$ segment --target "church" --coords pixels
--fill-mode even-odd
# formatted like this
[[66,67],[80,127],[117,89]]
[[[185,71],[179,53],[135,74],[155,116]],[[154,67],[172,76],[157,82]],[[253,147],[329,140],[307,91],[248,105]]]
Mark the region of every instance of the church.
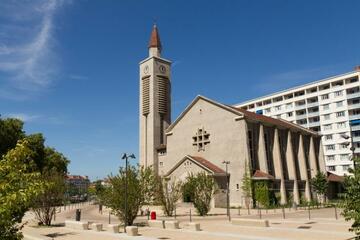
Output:
[[197,96],[183,111],[175,121],[171,121],[171,62],[161,56],[162,48],[158,28],[154,25],[148,47],[149,55],[146,59],[140,62],[140,91],[139,108],[140,135],[139,142],[140,162],[141,166],[152,166],[157,174],[170,179],[184,181],[190,173],[205,172],[213,177],[222,191],[218,191],[213,200],[214,206],[224,206],[224,199],[227,179],[229,179],[230,206],[244,206],[244,197],[241,189],[243,177],[246,169],[250,169],[250,174],[253,181],[268,181],[272,189],[279,198],[280,204],[285,204],[291,201],[299,204],[301,199],[309,201],[314,197],[312,193],[310,179],[320,171],[325,172],[323,150],[321,137],[318,133],[281,119],[276,119],[218,102],[203,96]]

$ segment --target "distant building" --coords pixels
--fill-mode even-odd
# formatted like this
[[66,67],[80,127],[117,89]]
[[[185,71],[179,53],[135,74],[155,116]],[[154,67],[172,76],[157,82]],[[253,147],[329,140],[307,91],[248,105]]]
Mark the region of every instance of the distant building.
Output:
[[88,176],[74,175],[67,175],[66,177],[66,181],[70,188],[73,188],[73,191],[79,193],[77,194],[82,194],[87,193],[88,188],[90,184],[90,180],[89,180]]
[[352,151],[356,154],[360,154],[360,84],[359,80],[360,74],[360,68],[358,65],[354,71],[331,77],[271,94],[244,102],[236,105],[236,107],[275,118],[281,118],[322,134],[323,146],[325,157],[327,171],[342,176],[348,173],[348,168],[353,168]]

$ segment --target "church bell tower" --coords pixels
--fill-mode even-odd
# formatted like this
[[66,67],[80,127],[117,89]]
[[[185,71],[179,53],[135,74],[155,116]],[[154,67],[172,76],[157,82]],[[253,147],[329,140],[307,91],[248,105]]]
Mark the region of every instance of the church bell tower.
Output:
[[152,166],[157,174],[158,172],[158,153],[157,149],[166,145],[165,131],[171,122],[171,81],[170,83],[171,62],[161,57],[162,47],[158,29],[156,25],[154,25],[152,31],[148,47],[149,55],[146,59],[140,62],[140,97],[139,101],[140,109],[139,113],[140,127],[140,147],[139,151],[140,155],[140,164],[145,167]]

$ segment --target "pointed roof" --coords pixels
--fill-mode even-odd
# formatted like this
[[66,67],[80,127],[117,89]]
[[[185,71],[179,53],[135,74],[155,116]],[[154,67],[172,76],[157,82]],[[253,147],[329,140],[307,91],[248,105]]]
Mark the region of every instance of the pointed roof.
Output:
[[150,39],[149,41],[148,48],[158,48],[160,51],[162,48],[162,47],[161,43],[158,29],[156,25],[154,23],[153,29],[151,33]]
[[273,180],[275,179],[274,176],[271,175],[262,171],[258,170],[256,170],[253,175],[252,178],[252,179],[257,180]]

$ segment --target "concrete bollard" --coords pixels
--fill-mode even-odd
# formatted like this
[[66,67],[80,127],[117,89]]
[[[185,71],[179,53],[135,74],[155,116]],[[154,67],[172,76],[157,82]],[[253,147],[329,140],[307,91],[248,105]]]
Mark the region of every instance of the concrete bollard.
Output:
[[232,224],[235,225],[247,226],[264,227],[269,227],[269,222],[268,220],[252,219],[237,218],[233,218],[232,220]]
[[187,229],[195,231],[199,231],[201,230],[200,227],[200,223],[192,222],[190,222],[186,224],[183,226]]
[[73,229],[88,230],[88,222],[82,222],[78,221],[66,220],[65,223],[65,227],[71,228]]
[[128,236],[138,236],[138,227],[136,226],[126,226],[126,232]]
[[161,228],[165,228],[164,220],[148,220],[148,223],[149,227]]
[[119,233],[119,224],[109,224],[107,227],[108,231],[109,231],[113,233]]
[[92,223],[91,226],[92,230],[100,232],[101,230],[102,232],[103,225],[100,223]]
[[175,220],[176,221],[165,221],[165,228],[172,229],[179,229],[179,221]]

